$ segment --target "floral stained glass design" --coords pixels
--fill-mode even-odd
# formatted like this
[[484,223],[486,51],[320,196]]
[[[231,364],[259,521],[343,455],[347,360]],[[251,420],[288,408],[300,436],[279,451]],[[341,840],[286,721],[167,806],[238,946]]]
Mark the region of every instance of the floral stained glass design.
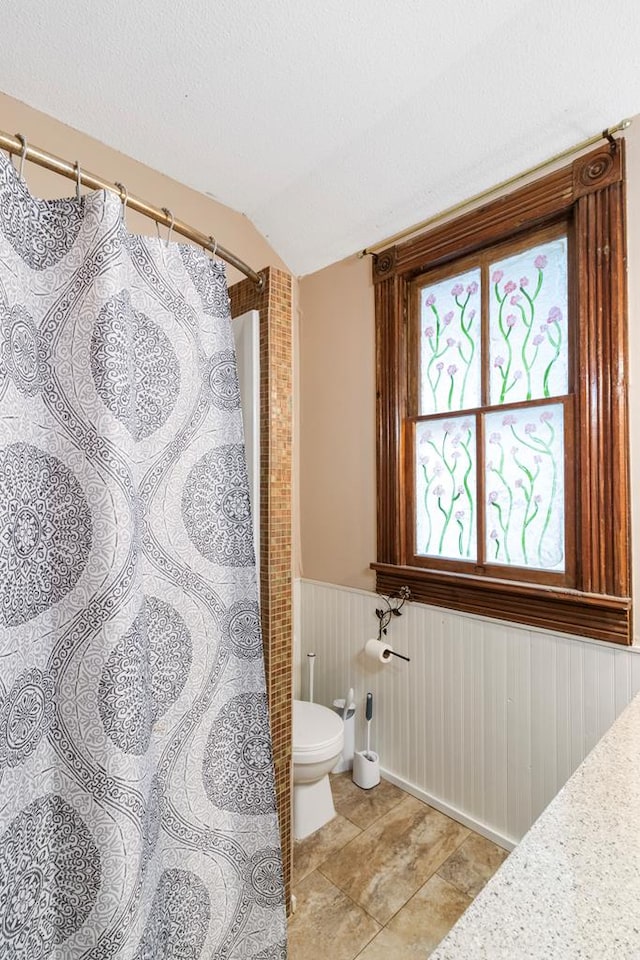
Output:
[[416,554],[463,560],[475,560],[477,551],[476,534],[476,439],[475,420],[469,417],[433,420],[416,424]]
[[567,307],[567,238],[561,237],[490,265],[490,401],[492,405],[558,396],[567,393],[568,381]]
[[503,411],[486,414],[485,423],[486,554],[488,562],[558,571],[564,571],[564,448],[563,407],[560,403],[507,412]]
[[465,409],[479,405],[480,399],[480,268],[420,289],[421,342],[420,355],[421,371],[420,414],[428,414]]

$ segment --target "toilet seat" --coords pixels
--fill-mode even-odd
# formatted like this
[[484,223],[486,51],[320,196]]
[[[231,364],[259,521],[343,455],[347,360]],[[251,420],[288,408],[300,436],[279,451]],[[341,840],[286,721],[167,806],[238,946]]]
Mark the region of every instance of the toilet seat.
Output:
[[293,759],[295,764],[306,764],[317,763],[337,756],[342,750],[344,735],[344,725],[342,720],[336,713],[321,705],[305,701],[293,700]]

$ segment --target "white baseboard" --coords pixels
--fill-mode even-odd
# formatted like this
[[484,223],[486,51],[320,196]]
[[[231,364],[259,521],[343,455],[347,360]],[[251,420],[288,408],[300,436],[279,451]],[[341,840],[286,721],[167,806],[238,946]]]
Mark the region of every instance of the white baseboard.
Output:
[[381,767],[381,776],[411,795],[433,807],[446,815],[468,827],[509,852],[514,849],[518,841],[498,833],[479,821],[450,805],[442,801],[390,771]]

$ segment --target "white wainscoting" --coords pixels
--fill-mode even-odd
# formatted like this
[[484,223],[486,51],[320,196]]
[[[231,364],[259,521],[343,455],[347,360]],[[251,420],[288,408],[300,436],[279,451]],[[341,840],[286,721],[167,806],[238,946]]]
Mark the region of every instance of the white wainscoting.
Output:
[[305,654],[315,651],[315,700],[327,704],[354,686],[359,707],[355,749],[364,749],[363,700],[368,689],[375,695],[371,745],[378,753],[387,778],[509,848],[517,842],[640,688],[640,650],[539,631],[419,604],[406,604],[402,617],[393,619],[386,639],[396,650],[411,657],[410,663],[395,659],[386,666],[364,657],[365,640],[378,634],[374,611],[381,601],[375,594],[302,579],[299,586],[298,624],[303,693],[306,697]]

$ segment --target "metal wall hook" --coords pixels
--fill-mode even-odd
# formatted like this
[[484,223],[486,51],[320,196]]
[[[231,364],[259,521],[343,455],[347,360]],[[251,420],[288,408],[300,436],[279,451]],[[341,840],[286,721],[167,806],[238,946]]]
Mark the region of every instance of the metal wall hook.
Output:
[[171,237],[175,222],[175,218],[171,211],[167,207],[161,208],[163,212],[170,221],[170,223],[167,237],[166,246],[168,248],[170,243]]
[[22,180],[23,178],[24,165],[28,148],[27,142],[24,136],[19,133],[15,134],[16,140],[19,140],[22,145],[22,148],[20,156],[19,176]]

